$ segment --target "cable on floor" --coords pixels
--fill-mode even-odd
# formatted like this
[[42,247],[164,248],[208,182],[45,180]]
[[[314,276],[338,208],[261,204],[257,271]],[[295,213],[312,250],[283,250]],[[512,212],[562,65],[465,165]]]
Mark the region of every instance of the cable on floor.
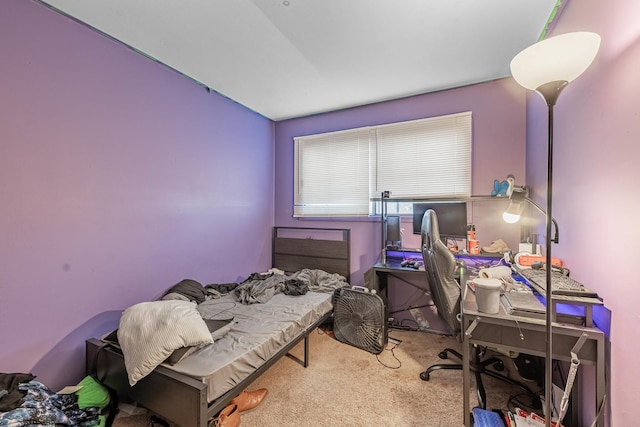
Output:
[[399,369],[402,365],[401,361],[399,360],[394,351],[399,345],[399,343],[391,343],[389,344],[388,344],[384,351],[390,351],[394,359],[398,362],[398,366],[390,366],[381,361],[378,354],[376,356],[377,361],[383,366],[390,369]]

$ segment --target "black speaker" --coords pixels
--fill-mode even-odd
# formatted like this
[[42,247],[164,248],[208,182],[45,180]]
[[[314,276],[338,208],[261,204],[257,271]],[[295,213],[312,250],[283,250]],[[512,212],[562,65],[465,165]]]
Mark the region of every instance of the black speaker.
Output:
[[387,216],[386,223],[386,238],[387,244],[396,246],[400,246],[401,239],[400,220],[400,216]]

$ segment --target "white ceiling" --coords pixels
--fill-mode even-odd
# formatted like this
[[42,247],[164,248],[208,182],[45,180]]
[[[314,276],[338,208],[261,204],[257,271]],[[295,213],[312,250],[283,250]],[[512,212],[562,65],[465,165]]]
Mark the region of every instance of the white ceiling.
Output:
[[136,49],[231,99],[273,120],[281,120],[488,81],[510,75],[509,63],[518,52],[537,41],[558,1],[553,0],[91,0],[39,0]]

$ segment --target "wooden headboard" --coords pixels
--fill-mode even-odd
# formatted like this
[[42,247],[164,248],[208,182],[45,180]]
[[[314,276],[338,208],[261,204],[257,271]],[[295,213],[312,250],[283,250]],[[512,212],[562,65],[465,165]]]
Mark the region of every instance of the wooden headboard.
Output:
[[338,273],[350,281],[350,229],[337,229],[290,227],[274,227],[273,232],[272,266],[288,272],[295,272],[305,268],[323,270],[330,273]]

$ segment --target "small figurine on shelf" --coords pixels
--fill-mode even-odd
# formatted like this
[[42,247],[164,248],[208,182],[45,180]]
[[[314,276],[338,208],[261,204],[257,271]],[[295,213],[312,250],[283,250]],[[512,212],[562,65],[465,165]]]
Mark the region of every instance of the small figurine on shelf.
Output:
[[499,197],[510,197],[514,187],[515,180],[513,176],[508,176],[506,180],[503,181],[495,180],[494,181],[493,189],[490,196]]

